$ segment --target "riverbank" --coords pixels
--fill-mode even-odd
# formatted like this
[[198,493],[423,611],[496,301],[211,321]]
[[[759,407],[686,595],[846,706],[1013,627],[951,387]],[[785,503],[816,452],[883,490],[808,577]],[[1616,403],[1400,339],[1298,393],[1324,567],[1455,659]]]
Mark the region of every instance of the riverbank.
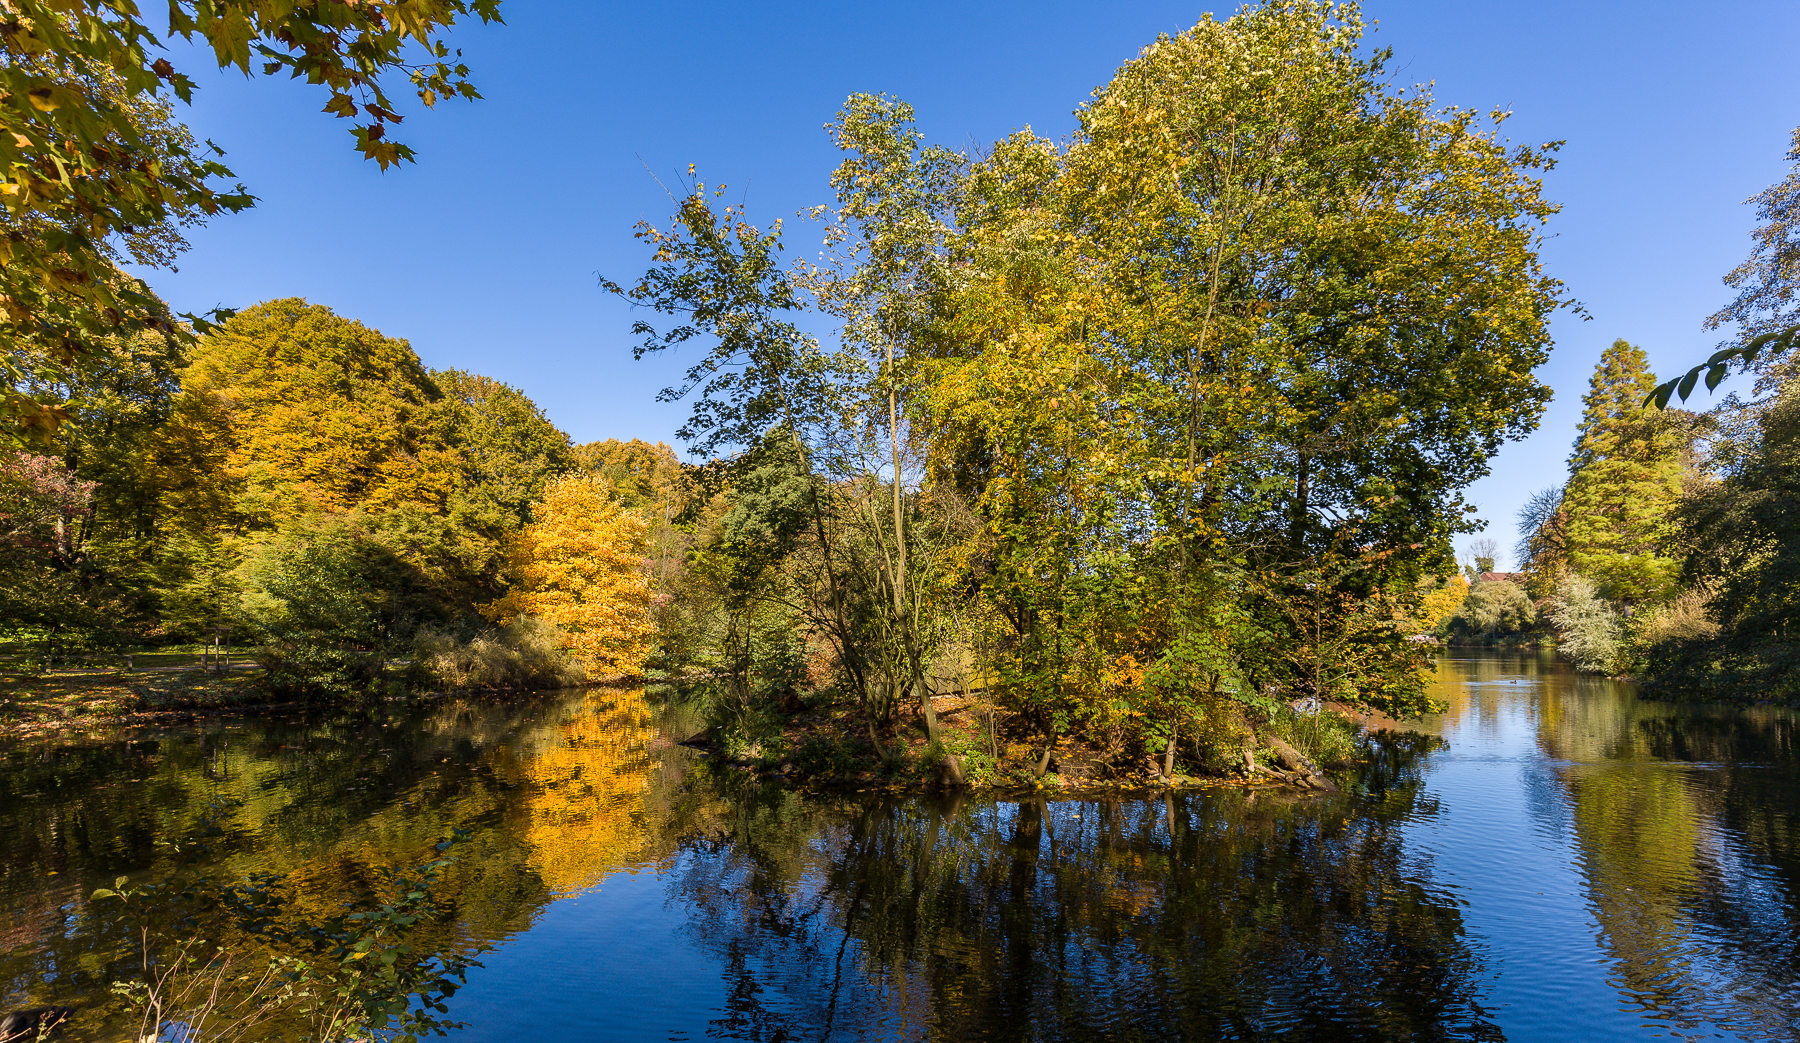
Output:
[[22,735],[109,723],[144,721],[209,712],[245,709],[270,705],[277,700],[260,685],[260,670],[248,667],[221,672],[194,669],[174,670],[163,668],[48,673],[28,676],[0,677],[0,734]]
[[764,734],[749,742],[708,727],[682,743],[707,753],[717,764],[808,790],[876,790],[900,792],[942,788],[991,793],[1054,791],[1069,794],[1106,793],[1219,786],[1284,786],[1327,792],[1339,789],[1333,775],[1358,765],[1356,736],[1363,731],[1405,729],[1390,717],[1330,703],[1315,714],[1292,713],[1280,721],[1253,717],[1242,711],[1207,750],[1182,748],[1180,755],[1132,756],[1121,741],[1109,747],[1082,736],[1062,736],[1051,748],[1010,715],[973,695],[945,695],[932,699],[941,739],[930,743],[917,708],[897,713],[891,727],[873,740],[856,707],[844,703],[810,706],[768,724]]
[[[0,677],[0,737],[19,737],[125,725],[167,724],[214,715],[275,713],[301,706],[326,709],[359,704],[367,701],[302,700],[270,690],[261,667],[247,664],[224,671],[159,668],[81,672],[54,672],[29,676]],[[610,675],[550,688],[505,688],[421,689],[369,696],[378,700],[428,703],[452,697],[480,698],[537,696],[551,690],[637,687],[643,679]]]

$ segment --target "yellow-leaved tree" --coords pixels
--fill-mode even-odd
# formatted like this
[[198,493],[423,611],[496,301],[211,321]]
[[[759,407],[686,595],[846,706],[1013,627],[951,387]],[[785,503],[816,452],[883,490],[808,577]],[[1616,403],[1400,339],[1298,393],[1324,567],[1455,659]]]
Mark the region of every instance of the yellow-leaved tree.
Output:
[[592,670],[603,667],[624,675],[641,674],[651,648],[650,585],[645,566],[649,522],[621,505],[604,479],[579,473],[550,481],[532,512],[532,521],[522,528],[512,543],[510,558],[513,581],[508,593],[485,608],[483,613],[501,624],[523,614],[553,622],[568,635],[568,648]]

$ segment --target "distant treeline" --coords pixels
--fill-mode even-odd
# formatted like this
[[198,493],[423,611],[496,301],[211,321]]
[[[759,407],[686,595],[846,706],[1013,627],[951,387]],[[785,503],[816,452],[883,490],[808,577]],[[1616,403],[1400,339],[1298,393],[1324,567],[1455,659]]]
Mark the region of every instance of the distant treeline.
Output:
[[[1478,579],[1446,631],[1456,639],[1506,642],[1544,633],[1580,670],[1640,675],[1654,692],[1691,697],[1800,701],[1800,357],[1769,351],[1747,366],[1752,383],[1703,414],[1645,407],[1657,383],[1643,351],[1621,339],[1604,352],[1591,381],[1565,483],[1534,495],[1519,515],[1521,575]],[[1735,332],[1727,347],[1794,324],[1800,313],[1794,257],[1800,249],[1800,131],[1795,131],[1792,174],[1754,199],[1761,220],[1751,256],[1725,278],[1738,295],[1706,325]],[[1472,572],[1491,571],[1494,548],[1490,544]]]

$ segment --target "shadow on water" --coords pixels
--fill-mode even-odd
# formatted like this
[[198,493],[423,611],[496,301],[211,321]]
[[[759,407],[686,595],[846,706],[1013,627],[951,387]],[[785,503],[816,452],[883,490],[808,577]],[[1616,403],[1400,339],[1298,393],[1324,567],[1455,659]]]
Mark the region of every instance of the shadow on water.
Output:
[[[174,884],[276,875],[297,916],[320,918],[374,900],[387,871],[419,862],[452,828],[467,832],[435,894],[440,914],[414,941],[429,957],[485,960],[449,1005],[467,1043],[518,1039],[521,1024],[556,1039],[1501,1039],[1669,1034],[1791,1039],[1800,920],[1794,717],[1770,710],[1680,709],[1637,701],[1626,686],[1576,677],[1537,659],[1448,661],[1438,684],[1453,706],[1431,735],[1378,735],[1344,793],[1327,797],[1229,789],[1103,800],[805,795],[696,764],[640,691],[568,693],[520,705],[464,701],[347,716],[226,722],[0,748],[0,1010],[61,1002],[81,1007],[70,1039],[119,1039],[128,1025],[108,985],[141,972],[140,929],[173,937],[203,929],[214,910],[181,905]],[[163,888],[135,906],[87,896],[118,878]],[[1567,908],[1520,904],[1567,879]],[[1588,981],[1564,967],[1603,967]]]

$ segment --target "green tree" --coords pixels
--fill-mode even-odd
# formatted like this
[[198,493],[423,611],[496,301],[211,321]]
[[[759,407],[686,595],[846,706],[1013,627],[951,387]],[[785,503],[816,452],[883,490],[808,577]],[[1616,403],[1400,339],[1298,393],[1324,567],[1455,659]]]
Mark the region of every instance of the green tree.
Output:
[[[1282,659],[1302,616],[1318,629],[1316,581],[1329,580],[1342,634],[1364,633],[1361,605],[1410,590],[1448,562],[1448,536],[1468,526],[1459,490],[1483,474],[1494,450],[1533,427],[1549,392],[1530,374],[1548,350],[1547,318],[1562,294],[1536,260],[1538,230],[1555,208],[1539,194],[1550,150],[1511,148],[1471,113],[1438,107],[1427,91],[1396,92],[1385,73],[1386,54],[1360,52],[1361,18],[1352,7],[1273,2],[1159,41],[1127,65],[1079,113],[1079,129],[1066,151],[1022,136],[1003,144],[973,176],[964,234],[954,247],[981,265],[960,281],[954,342],[939,366],[930,419],[962,459],[944,466],[981,481],[1007,557],[1019,542],[1017,589],[1033,600],[1063,589],[1118,583],[1104,599],[1120,607],[1152,597],[1162,605],[1139,615],[1140,655],[1238,642],[1231,654],[1262,686],[1297,687],[1313,668]],[[1411,654],[1391,632],[1393,658],[1360,677],[1357,688],[1400,709],[1417,706],[1423,689],[1385,690],[1386,680],[1410,677]],[[1225,618],[1212,607],[1249,589],[1258,592],[1256,625],[1196,642],[1174,636]],[[1067,565],[1032,562],[1046,538],[1084,551]],[[1017,620],[1055,620],[1035,609],[1007,613]],[[1065,630],[1056,648],[1089,640]]]
[[279,528],[239,541],[230,579],[237,596],[226,617],[259,646],[269,685],[278,691],[301,696],[352,696],[366,693],[383,681],[388,661],[411,649],[415,633],[424,625],[442,625],[457,612],[474,608],[453,584],[447,590],[441,555],[446,542],[442,530],[409,511],[378,515],[350,512],[338,514],[317,513],[287,520]]
[[1715,464],[1723,475],[1698,487],[1676,514],[1685,556],[1683,579],[1692,587],[1712,590],[1708,611],[1720,628],[1716,638],[1705,633],[1649,650],[1654,685],[1668,691],[1730,694],[1757,699],[1800,700],[1800,561],[1800,380],[1790,379],[1758,417],[1749,437],[1732,438],[1719,445]]
[[1468,588],[1468,594],[1445,625],[1446,633],[1453,638],[1483,642],[1490,642],[1518,636],[1528,631],[1537,622],[1537,611],[1525,588],[1512,580],[1478,580]]
[[470,603],[488,601],[502,593],[506,543],[530,518],[534,504],[541,502],[549,483],[575,466],[576,457],[567,434],[558,429],[523,391],[491,378],[456,370],[432,371],[430,379],[442,394],[425,422],[433,440],[440,439],[453,449],[460,470],[449,493],[447,517],[471,582]]
[[625,441],[609,439],[584,444],[574,449],[576,465],[607,479],[623,506],[646,515],[673,518],[682,515],[697,492],[692,478],[670,447],[660,442],[652,444],[636,439]]
[[1613,605],[1600,595],[1594,582],[1577,573],[1569,573],[1559,582],[1552,604],[1550,618],[1556,630],[1558,651],[1580,671],[1594,673],[1614,673],[1623,668],[1625,648],[1619,615]]
[[1685,416],[1644,410],[1641,403],[1655,383],[1643,350],[1618,339],[1602,355],[1583,400],[1584,414],[1569,465],[1571,474],[1562,496],[1563,537],[1569,568],[1594,582],[1603,596],[1620,602],[1659,601],[1673,593],[1680,562],[1658,550],[1669,534],[1668,523],[1690,468],[1690,429]]
[[[884,512],[866,512],[867,532],[880,559],[874,583],[884,594],[878,605],[886,675],[897,697],[903,689],[920,711],[930,742],[940,738],[926,677],[926,665],[935,651],[930,642],[932,607],[922,603],[929,588],[918,581],[919,561],[909,523],[908,493],[919,475],[910,427],[912,375],[936,310],[935,301],[952,272],[946,249],[965,160],[949,148],[925,145],[910,105],[885,95],[852,94],[828,128],[844,157],[830,179],[838,197],[827,239],[841,248],[831,267],[814,275],[823,308],[843,320],[842,343],[860,353],[859,373],[872,377],[853,386],[849,443],[855,445],[859,477],[886,472]],[[947,762],[953,775],[962,770],[953,755]]]
[[831,447],[845,411],[846,385],[859,375],[859,361],[849,350],[828,351],[798,323],[813,306],[805,287],[781,265],[782,229],[779,223],[767,232],[751,223],[738,205],[714,211],[705,184],[696,182],[665,230],[640,222],[637,235],[654,250],[652,265],[630,289],[606,280],[604,287],[672,319],[661,331],[645,320],[634,324],[634,333],[643,338],[633,352],[638,359],[697,341],[708,346],[704,356],[687,369],[682,383],[662,390],[660,401],[690,401],[689,419],[677,433],[695,455],[720,459],[713,477],[733,482],[766,467],[795,467],[804,480],[806,518],[819,567],[803,580],[821,634],[834,650],[847,687],[865,710],[865,721],[874,739],[883,697],[870,677],[849,588],[852,571],[832,535],[833,513],[828,469],[834,461]]
[[[105,632],[121,637],[151,629],[155,564],[162,544],[162,476],[158,466],[158,429],[170,416],[181,362],[178,342],[167,336],[147,334],[132,338],[108,338],[98,352],[39,370],[23,392],[64,418],[64,422],[34,439],[37,450],[56,459],[91,490],[90,508],[71,521],[68,539],[79,548],[86,589],[107,592],[105,618],[43,603],[44,613],[72,625],[85,618],[79,628],[91,634]],[[50,595],[54,586],[27,586],[21,593]]]

